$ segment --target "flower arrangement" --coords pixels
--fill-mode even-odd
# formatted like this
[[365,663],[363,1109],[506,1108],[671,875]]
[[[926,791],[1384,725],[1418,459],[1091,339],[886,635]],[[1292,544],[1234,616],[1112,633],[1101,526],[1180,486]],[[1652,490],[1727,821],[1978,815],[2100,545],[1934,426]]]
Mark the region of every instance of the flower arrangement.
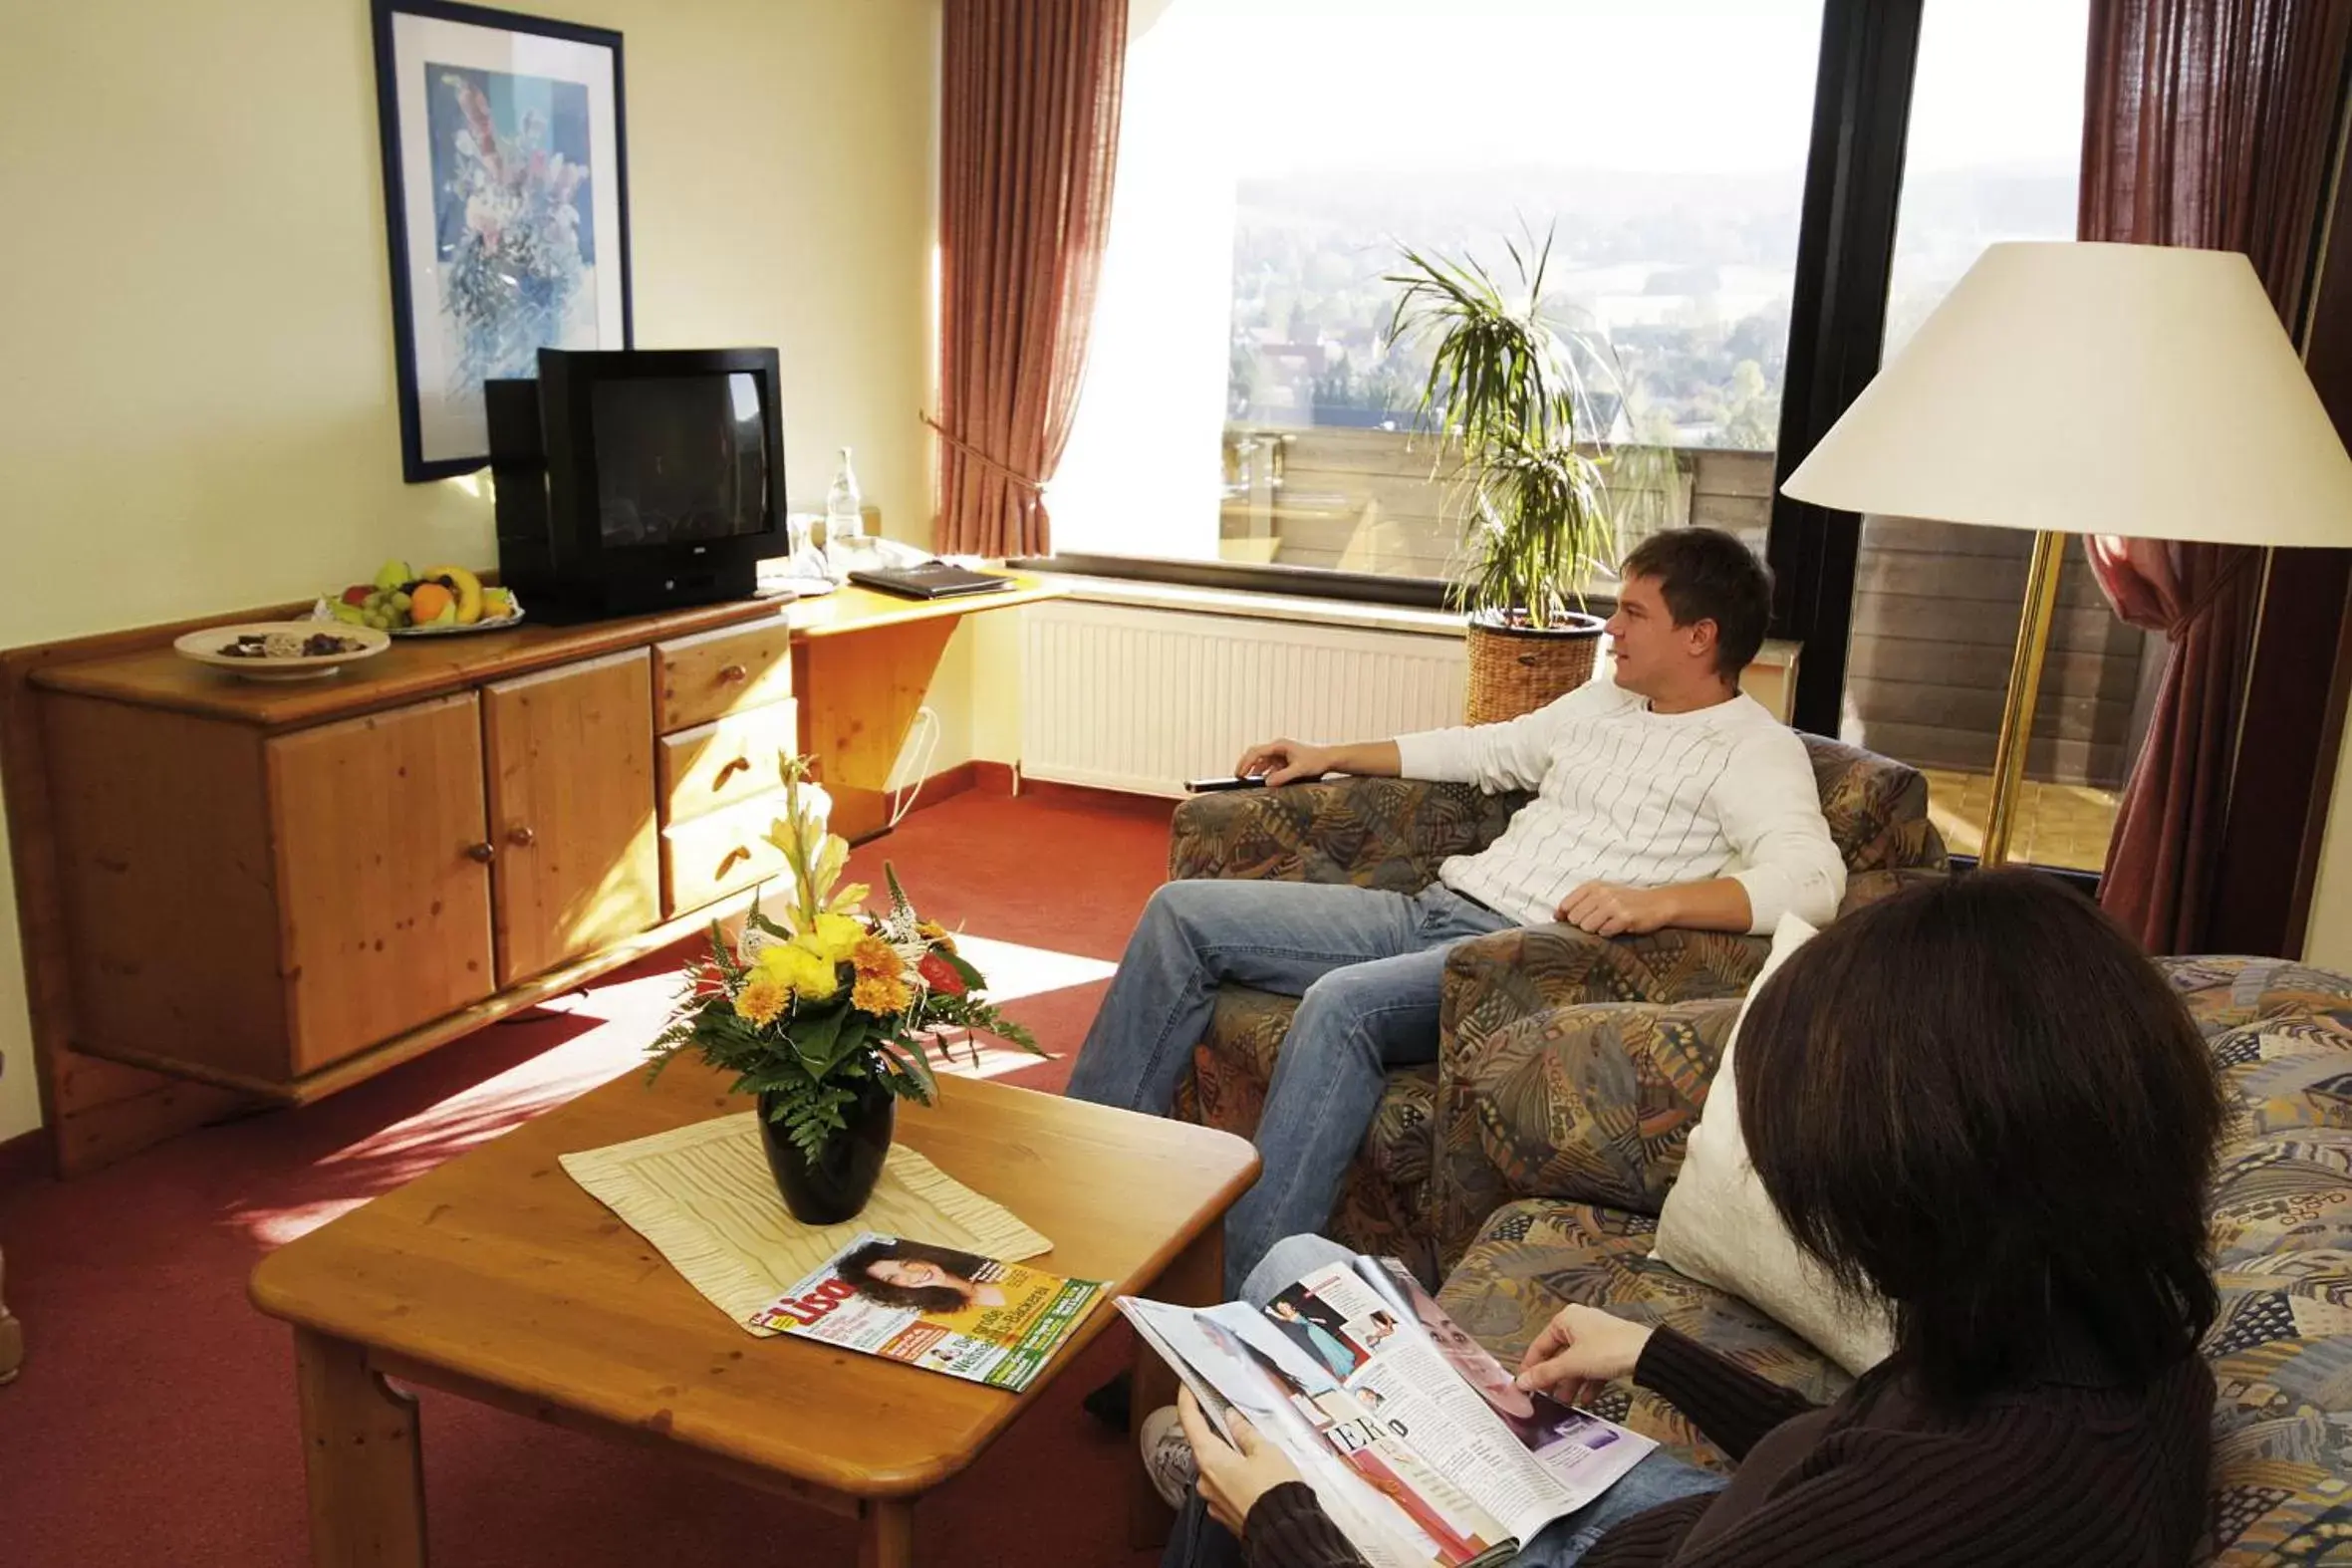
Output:
[[649,1048],[652,1078],[679,1052],[694,1049],[709,1066],[737,1074],[731,1092],[758,1094],[769,1120],[782,1125],[792,1145],[813,1162],[849,1126],[844,1112],[877,1082],[896,1096],[929,1104],[937,1088],[927,1053],[951,1060],[952,1032],[982,1031],[1037,1053],[1032,1035],[981,998],[985,977],[957,952],[953,935],[917,915],[886,864],[890,909],[881,915],[861,912],[869,887],[840,884],[849,846],[825,827],[830,801],[807,777],[806,758],[783,758],[787,813],[766,836],[783,854],[794,885],[785,923],[777,924],[754,903],[737,945],[713,922],[710,956],[688,966],[672,1018]]
[[438,202],[463,211],[462,231],[444,242],[442,306],[456,330],[458,354],[451,373],[453,390],[475,392],[488,377],[534,377],[538,348],[566,344],[567,324],[586,274],[576,196],[589,177],[588,167],[547,146],[550,125],[536,109],[524,114],[515,136],[499,135],[488,99],[469,76],[445,70],[439,84],[454,95],[464,121]]

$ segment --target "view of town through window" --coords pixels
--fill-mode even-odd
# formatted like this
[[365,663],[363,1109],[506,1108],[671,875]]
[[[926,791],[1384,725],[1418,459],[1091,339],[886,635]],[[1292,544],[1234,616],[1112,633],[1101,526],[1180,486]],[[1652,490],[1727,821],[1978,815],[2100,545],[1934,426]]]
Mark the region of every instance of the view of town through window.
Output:
[[1592,345],[1602,373],[1594,379],[1587,438],[1683,451],[1672,494],[1641,510],[1648,526],[1699,516],[1761,540],[1770,461],[1709,461],[1701,452],[1769,453],[1776,437],[1820,25],[1819,0],[1566,0],[1544,4],[1469,3],[1349,7],[1285,2],[1256,8],[1247,50],[1273,80],[1347,82],[1349,102],[1393,111],[1364,121],[1316,99],[1264,118],[1235,181],[1222,553],[1231,558],[1443,576],[1456,536],[1444,486],[1431,483],[1429,442],[1409,440],[1430,363],[1426,341],[1389,341],[1405,249],[1482,266],[1511,298],[1525,298],[1521,272],[1543,255],[1541,307],[1548,320]]
[[[1483,265],[1512,297],[1525,298],[1510,246],[1531,266],[1548,244],[1541,307],[1559,329],[1584,335],[1620,374],[1597,382],[1587,436],[1681,451],[1659,521],[1717,521],[1762,544],[1770,461],[1776,435],[1821,27],[1819,0],[1138,0],[1111,245],[1088,377],[1097,425],[1076,437],[1070,504],[1054,511],[1064,547],[1443,577],[1457,532],[1414,414],[1428,371],[1427,346],[1389,342],[1405,250]],[[1172,500],[1093,489],[1116,445],[1142,459],[1149,428],[1182,441],[1180,464],[1218,463],[1214,519],[1187,520]],[[1218,398],[1217,448],[1176,392]],[[1149,352],[1161,385],[1144,387],[1134,360]]]

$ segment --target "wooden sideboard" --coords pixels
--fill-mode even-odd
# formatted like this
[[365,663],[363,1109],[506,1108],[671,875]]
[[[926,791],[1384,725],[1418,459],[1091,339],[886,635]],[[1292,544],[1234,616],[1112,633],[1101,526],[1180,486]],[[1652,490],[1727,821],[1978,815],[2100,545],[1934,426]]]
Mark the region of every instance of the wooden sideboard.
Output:
[[87,1169],[244,1105],[314,1101],[640,956],[739,908],[782,864],[762,836],[779,812],[778,753],[807,751],[837,799],[836,828],[858,839],[883,829],[886,779],[958,615],[1046,598],[1053,590],[1024,579],[1012,594],[915,604],[851,589],[794,605],[736,604],[569,627],[534,625],[462,639],[406,640],[322,681],[256,682],[179,658],[167,645],[178,632],[251,614],[9,652],[0,744],[44,1108],[61,1170]]

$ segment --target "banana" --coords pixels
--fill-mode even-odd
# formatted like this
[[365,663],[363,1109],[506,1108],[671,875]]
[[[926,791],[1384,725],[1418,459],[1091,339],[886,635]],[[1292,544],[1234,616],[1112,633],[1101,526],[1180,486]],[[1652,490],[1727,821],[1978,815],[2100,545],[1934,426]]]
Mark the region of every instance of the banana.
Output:
[[444,565],[430,568],[423,574],[425,580],[443,579],[456,596],[455,624],[471,625],[480,620],[482,612],[482,584],[472,571],[461,567]]

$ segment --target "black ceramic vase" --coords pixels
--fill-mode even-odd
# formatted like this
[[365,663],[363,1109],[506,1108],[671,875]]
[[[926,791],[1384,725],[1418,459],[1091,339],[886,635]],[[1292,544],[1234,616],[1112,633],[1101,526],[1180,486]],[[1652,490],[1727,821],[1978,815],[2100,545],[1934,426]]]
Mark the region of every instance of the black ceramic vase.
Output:
[[783,1123],[771,1120],[772,1096],[763,1093],[758,1100],[758,1121],[765,1157],[789,1211],[804,1224],[823,1225],[844,1221],[862,1211],[879,1179],[894,1135],[896,1097],[883,1080],[870,1078],[861,1084],[856,1101],[842,1109],[847,1126],[833,1135],[818,1158],[811,1161],[790,1139]]

